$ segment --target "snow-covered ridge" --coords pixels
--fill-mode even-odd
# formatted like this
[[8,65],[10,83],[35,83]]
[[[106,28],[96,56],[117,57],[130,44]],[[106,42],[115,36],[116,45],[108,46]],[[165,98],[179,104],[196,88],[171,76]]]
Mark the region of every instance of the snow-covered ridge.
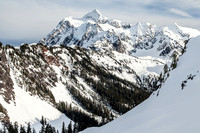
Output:
[[198,133],[200,130],[199,123],[200,125],[200,119],[199,110],[200,112],[199,102],[200,98],[198,94],[200,93],[199,87],[200,85],[200,64],[197,60],[200,55],[199,51],[200,47],[199,43],[200,41],[200,35],[198,37],[191,39],[187,46],[188,47],[186,53],[182,56],[181,56],[176,69],[170,72],[170,76],[162,87],[151,95],[148,99],[141,104],[124,115],[102,127],[98,128],[91,128],[84,131],[81,133],[105,133],[109,132],[122,133],[134,133],[132,132],[143,133],[147,132],[150,133],[178,133],[176,132],[186,133],[190,132],[194,133]]

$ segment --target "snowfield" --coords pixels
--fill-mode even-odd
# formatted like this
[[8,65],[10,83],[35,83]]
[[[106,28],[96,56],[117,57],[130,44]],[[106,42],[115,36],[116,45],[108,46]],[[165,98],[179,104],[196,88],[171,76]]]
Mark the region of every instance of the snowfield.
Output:
[[[151,95],[148,99],[138,106],[115,120],[109,123],[104,126],[97,128],[89,128],[81,133],[111,133],[109,132],[118,133],[200,133],[200,102],[199,104],[200,98],[199,96],[200,92],[199,85],[200,87],[200,62],[197,60],[200,55],[199,48],[200,50],[200,36],[190,40],[187,46],[188,47],[186,53],[179,59],[178,65],[176,69],[170,72],[170,76],[162,87]],[[182,87],[182,82],[186,81],[184,87]]]

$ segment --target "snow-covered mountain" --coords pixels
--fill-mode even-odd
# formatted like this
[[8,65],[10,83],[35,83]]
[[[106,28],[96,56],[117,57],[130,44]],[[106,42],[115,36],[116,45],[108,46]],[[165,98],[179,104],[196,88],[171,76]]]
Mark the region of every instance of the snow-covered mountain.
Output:
[[[151,82],[155,80],[161,73],[165,64],[170,66],[175,54],[177,59],[184,51],[186,45],[190,38],[197,37],[195,36],[200,35],[200,31],[194,29],[178,26],[176,23],[172,25],[168,26],[158,26],[148,23],[142,23],[140,22],[135,25],[130,24],[117,20],[113,19],[109,19],[101,14],[98,10],[95,9],[87,14],[81,18],[71,18],[73,17],[64,18],[56,27],[53,31],[48,34],[46,38],[43,38],[40,42],[48,46],[51,46],[57,44],[61,44],[67,46],[72,46],[77,45],[87,49],[98,51],[101,55],[108,56],[114,60],[112,61],[106,58],[100,59],[98,58],[97,62],[101,65],[109,67],[115,75],[135,83],[141,82],[140,84],[144,87],[150,89],[155,89],[155,85],[147,85],[147,82]],[[122,74],[116,74],[115,64],[115,59],[118,62],[123,62],[123,66],[121,63],[118,67],[120,70],[123,69]],[[133,74],[131,75],[124,72],[124,66],[132,69]],[[138,61],[134,60],[135,57],[142,60]],[[96,56],[94,60],[97,60]]]
[[148,98],[151,93],[159,88],[169,75],[169,71],[175,68],[178,58],[187,50],[186,45],[190,39],[200,34],[198,30],[182,27],[176,24],[169,26],[157,26],[147,23],[138,23],[135,25],[128,24],[117,20],[109,19],[103,16],[97,9],[87,14],[82,18],[78,19],[69,17],[62,20],[53,31],[38,43],[32,44],[23,44],[19,47],[13,47],[9,45],[4,46],[0,46],[0,113],[0,119],[3,121],[17,122],[23,125],[29,121],[35,127],[41,126],[40,121],[42,117],[46,118],[48,122],[60,129],[57,125],[62,126],[63,121],[69,123],[70,119],[79,123],[80,129],[92,126],[98,126],[106,123],[118,117],[136,106]]
[[170,76],[160,89],[152,93],[152,95],[145,101],[124,115],[121,116],[117,119],[111,122],[106,125],[99,128],[91,128],[82,132],[85,133],[107,133],[111,132],[120,133],[135,133],[133,132],[142,133],[178,133],[176,132],[186,133],[190,132],[194,133],[198,133],[200,130],[200,114],[199,116],[200,108],[199,103],[200,99],[199,95],[200,91],[199,87],[200,85],[200,62],[197,60],[200,55],[199,51],[200,47],[200,35],[190,41],[187,45],[187,49],[185,55],[181,56],[176,69],[170,72]]
[[[67,46],[72,46],[77,45],[90,50],[98,52],[102,56],[106,57],[101,58],[94,56],[91,53],[93,59],[101,66],[105,67],[117,76],[140,85],[147,89],[151,90],[155,90],[156,79],[161,75],[161,71],[163,75],[163,68],[166,63],[170,67],[171,63],[174,59],[172,58],[174,57],[178,58],[184,51],[186,45],[190,38],[197,37],[195,36],[200,35],[200,31],[194,29],[178,26],[176,23],[172,25],[168,26],[158,26],[148,23],[138,23],[134,25],[123,22],[119,20],[109,19],[101,14],[98,10],[95,9],[87,14],[81,18],[71,18],[73,17],[64,18],[56,27],[53,31],[48,34],[46,38],[43,38],[40,42],[48,46],[52,46],[56,44],[61,44]],[[120,73],[116,73],[117,69]]]
[[48,34],[46,38],[45,38],[40,41],[46,45],[64,44],[65,46],[77,45],[81,46],[85,48],[91,48],[91,49],[112,51],[113,50],[121,53],[125,53],[135,55],[139,52],[139,53],[153,48],[157,56],[167,56],[170,52],[170,55],[175,51],[180,54],[181,50],[184,48],[185,44],[189,38],[194,37],[200,33],[198,30],[196,30],[179,26],[176,24],[169,26],[158,26],[148,23],[140,23],[140,22],[135,25],[130,24],[117,20],[113,19],[109,19],[105,17],[97,10],[92,10],[94,11],[88,13],[82,18],[78,19],[69,17],[62,20],[51,33]]
[[[107,122],[117,117],[121,114],[126,112],[144,100],[149,96],[150,92],[144,89],[139,83],[126,80],[122,77],[125,74],[130,76],[136,76],[134,71],[132,69],[125,65],[125,62],[118,62],[110,57],[111,56],[102,55],[98,52],[92,51],[78,47],[73,48],[62,46],[47,47],[47,46],[40,44],[24,44],[17,48],[7,45],[1,47],[1,63],[0,61],[2,75],[1,78],[1,101],[4,111],[5,118],[9,118],[12,123],[16,121],[20,124],[24,124],[29,121],[33,124],[42,118],[42,116],[51,121],[52,120],[57,119],[62,116],[62,112],[72,119],[79,122],[83,122],[82,129],[86,126],[92,126]],[[97,63],[98,58],[101,60],[108,60],[107,62],[113,63],[115,67],[111,68],[105,64]],[[146,63],[151,62],[151,60],[144,61],[141,59],[134,58],[133,59],[134,62],[138,61]],[[18,112],[23,114],[24,117],[15,114]],[[46,113],[47,108],[52,113]],[[120,65],[124,64],[122,68]],[[84,124],[86,120],[87,125]]]

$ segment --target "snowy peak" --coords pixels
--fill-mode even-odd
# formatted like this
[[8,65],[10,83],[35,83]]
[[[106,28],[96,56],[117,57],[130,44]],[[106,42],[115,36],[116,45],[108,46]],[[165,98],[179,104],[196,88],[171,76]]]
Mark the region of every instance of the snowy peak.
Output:
[[84,19],[86,19],[89,20],[87,19],[92,20],[96,22],[106,19],[105,18],[97,9],[94,9],[94,10],[86,14],[83,18]]
[[113,19],[109,19],[103,16],[99,11],[95,9],[91,12],[87,13],[83,18],[77,19],[69,17],[62,20],[55,29],[44,38],[40,42],[46,45],[50,45],[63,44],[67,46],[77,45],[89,49],[93,49],[103,51],[116,51],[121,53],[130,54],[135,56],[140,55],[145,55],[142,53],[149,53],[149,55],[154,52],[155,57],[164,56],[171,56],[174,52],[181,56],[181,50],[183,50],[185,45],[190,38],[200,35],[200,31],[196,30],[179,26],[176,24],[169,26],[158,26],[148,23],[140,22],[135,25],[128,24],[121,21]]
[[149,35],[153,35],[153,33],[155,29],[156,26],[146,22],[138,22],[137,24],[133,26],[133,30],[135,33],[135,35],[140,36],[144,36],[148,34]]

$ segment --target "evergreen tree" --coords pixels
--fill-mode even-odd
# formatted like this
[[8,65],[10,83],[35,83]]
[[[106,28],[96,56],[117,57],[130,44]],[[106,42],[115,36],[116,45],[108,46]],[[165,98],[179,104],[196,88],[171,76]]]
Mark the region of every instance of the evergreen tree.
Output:
[[62,127],[62,129],[61,133],[67,133],[66,126],[65,128],[65,123],[63,122]]
[[43,115],[40,122],[43,126],[45,123],[45,121]]
[[166,74],[169,70],[168,71],[168,66],[169,65],[165,64],[164,69],[164,74]]
[[169,73],[167,73],[167,77],[169,77]]
[[20,133],[26,133],[26,131],[24,127],[22,126],[20,126]]
[[36,131],[33,127],[33,133],[36,133]]
[[78,133],[78,123],[75,122],[73,129],[73,133]]
[[159,78],[158,79],[161,83],[163,80],[163,76],[161,71]]
[[172,70],[176,68],[177,66],[177,55],[175,53],[173,56],[173,60],[171,66]]
[[28,123],[27,129],[27,133],[32,133],[30,123]]
[[68,133],[73,133],[72,128],[72,123],[71,120],[68,126]]
[[6,126],[4,122],[3,127],[3,132],[1,133],[6,133]]
[[12,124],[11,122],[8,126],[8,132],[11,133],[15,133],[15,130],[13,125]]
[[18,123],[16,121],[14,124],[14,129],[15,133],[18,133]]
[[45,129],[45,133],[56,133],[55,128],[50,125],[51,124],[47,124]]
[[45,119],[42,115],[41,121],[40,119],[40,123],[43,125],[46,125],[47,123],[46,117]]
[[41,133],[45,133],[45,125],[43,124],[40,131],[38,132]]

